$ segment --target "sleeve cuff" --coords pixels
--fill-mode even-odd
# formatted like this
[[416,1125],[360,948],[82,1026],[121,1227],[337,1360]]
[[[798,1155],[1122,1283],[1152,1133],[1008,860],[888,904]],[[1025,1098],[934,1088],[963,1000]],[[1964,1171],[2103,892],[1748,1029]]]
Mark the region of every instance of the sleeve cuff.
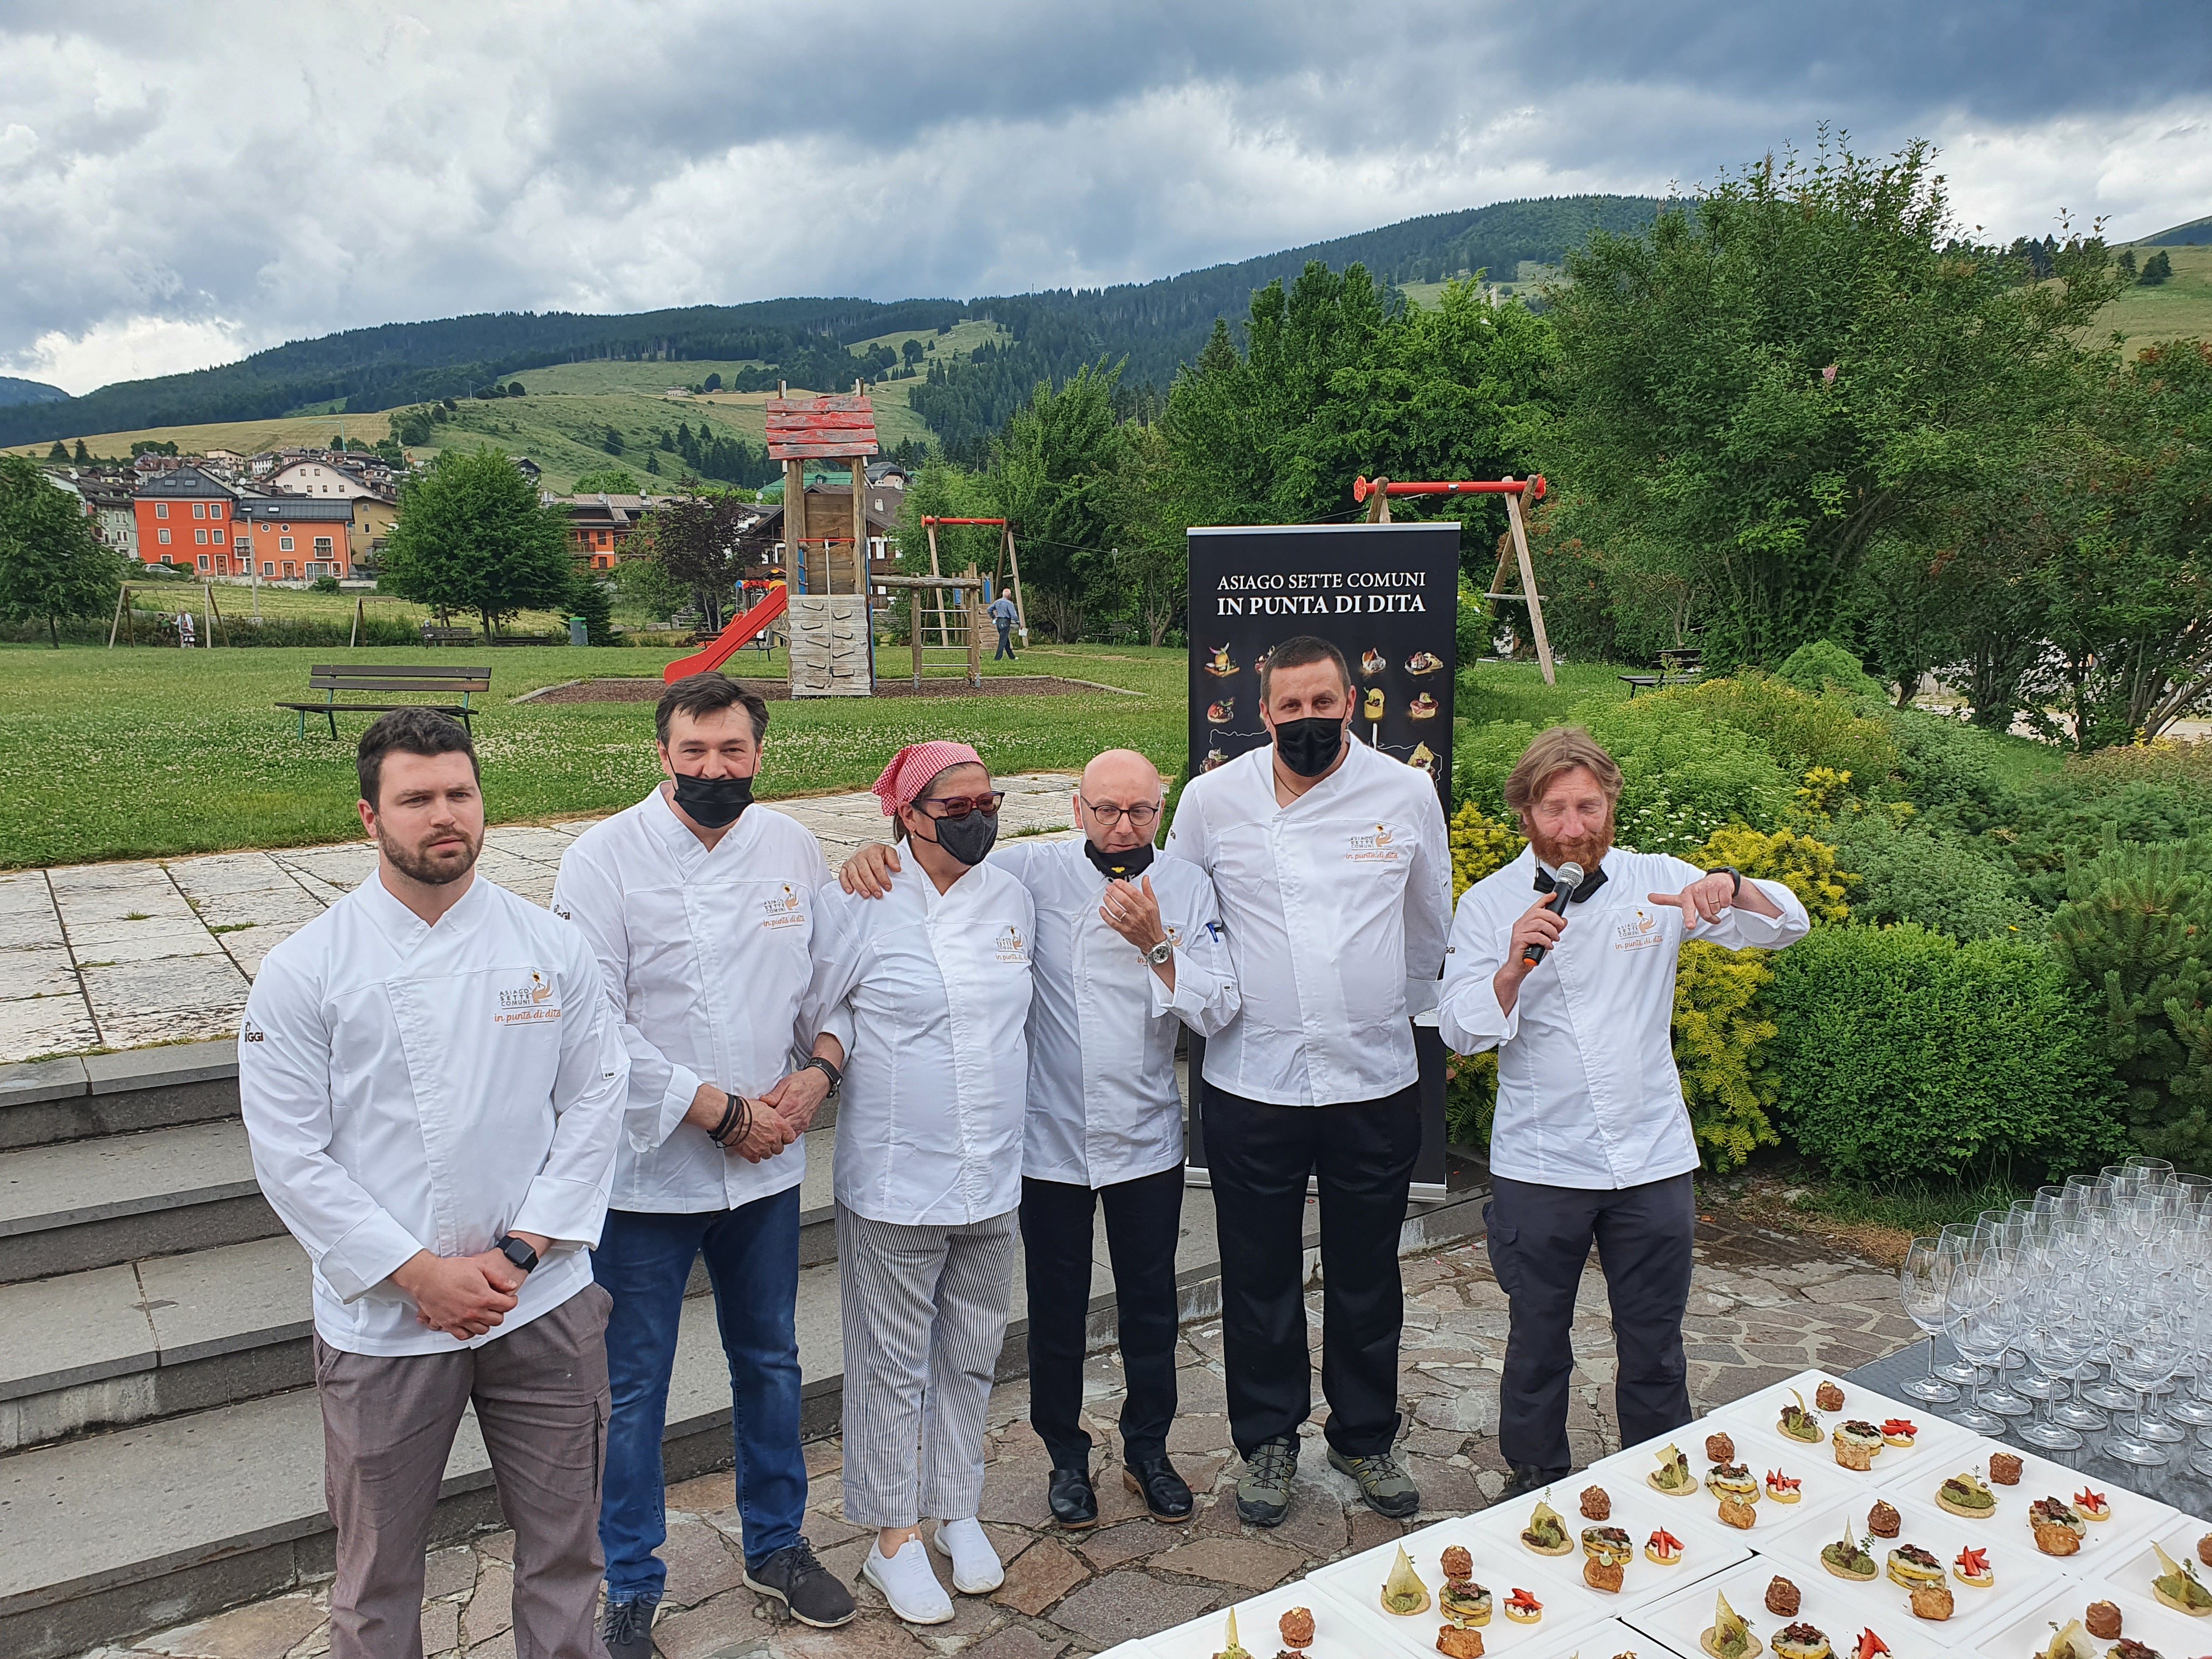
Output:
[[343,1303],[352,1303],[384,1281],[425,1247],[386,1212],[378,1208],[331,1247],[316,1262],[317,1269]]
[[848,1007],[842,1004],[821,1018],[816,1036],[828,1035],[835,1037],[845,1052],[849,1065],[854,1042],[854,1021]]
[[595,1247],[599,1239],[608,1201],[607,1188],[597,1183],[542,1175],[532,1182],[517,1215],[508,1225],[508,1231],[534,1233],[558,1242]]
[[[689,1068],[672,1064],[669,1085],[651,1115],[650,1124],[640,1123],[637,1127],[648,1129],[652,1138],[648,1146],[636,1147],[641,1152],[664,1145],[683,1122],[704,1080]],[[647,1115],[635,1112],[633,1118],[644,1119]]]
[[1433,976],[1411,976],[1405,981],[1405,996],[1407,1013],[1410,1018],[1432,1012],[1438,1006],[1440,981]]
[[1498,1047],[1517,1035],[1519,1001],[1510,1012],[1500,1007],[1492,977],[1485,975],[1480,983],[1455,988],[1455,993],[1437,1003],[1440,1033],[1452,1052],[1468,1054]]

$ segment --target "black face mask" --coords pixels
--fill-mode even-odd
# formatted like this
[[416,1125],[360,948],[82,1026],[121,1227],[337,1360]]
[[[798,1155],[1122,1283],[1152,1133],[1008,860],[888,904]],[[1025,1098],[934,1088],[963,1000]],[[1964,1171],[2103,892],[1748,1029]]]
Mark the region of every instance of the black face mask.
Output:
[[750,777],[710,778],[678,774],[674,779],[674,801],[690,818],[708,829],[720,829],[736,821],[752,801],[753,780]]
[[1340,718],[1311,717],[1278,722],[1273,728],[1276,753],[1292,772],[1303,777],[1319,777],[1334,763],[1343,746],[1344,726]]
[[1084,844],[1084,854],[1109,880],[1123,880],[1135,882],[1153,861],[1155,848],[1148,843],[1124,851],[1105,851],[1086,839]]
[[971,811],[964,817],[935,820],[935,838],[940,847],[961,864],[971,867],[981,863],[994,846],[999,827],[998,814]]

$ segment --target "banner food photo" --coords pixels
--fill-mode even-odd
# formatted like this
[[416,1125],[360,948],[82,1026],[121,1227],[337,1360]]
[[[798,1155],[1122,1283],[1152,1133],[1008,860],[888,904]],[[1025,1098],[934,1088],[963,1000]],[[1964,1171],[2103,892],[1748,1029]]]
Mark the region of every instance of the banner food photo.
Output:
[[[1328,640],[1343,651],[1353,673],[1354,738],[1431,775],[1449,816],[1461,526],[1446,522],[1197,528],[1188,532],[1189,767],[1194,776],[1269,742],[1260,713],[1259,668],[1267,651],[1285,639],[1309,635]],[[1414,1025],[1421,1063],[1424,1145],[1413,1176],[1413,1196],[1430,1200],[1445,1196],[1444,1054],[1431,1015]],[[1188,1159],[1191,1180],[1204,1185],[1206,1164],[1200,1104],[1194,1089]],[[1203,1041],[1193,1036],[1191,1075],[1200,1073]]]

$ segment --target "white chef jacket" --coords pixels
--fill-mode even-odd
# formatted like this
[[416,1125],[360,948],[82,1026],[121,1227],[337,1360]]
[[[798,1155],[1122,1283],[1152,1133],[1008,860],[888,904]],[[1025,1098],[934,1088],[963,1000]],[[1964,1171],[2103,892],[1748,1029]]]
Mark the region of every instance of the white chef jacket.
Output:
[[729,1153],[684,1118],[702,1081],[734,1094],[759,1097],[806,1058],[815,1033],[800,1030],[799,1010],[810,977],[817,890],[828,872],[816,836],[787,815],[752,805],[709,851],[657,788],[641,803],[586,830],[562,856],[551,908],[581,928],[598,960],[630,1060],[629,1102],[611,1202],[627,1212],[700,1212],[732,1208],[799,1184],[805,1170],[803,1139],[757,1164]]
[[1183,1158],[1183,1110],[1173,1062],[1178,1023],[1211,1037],[1235,1016],[1239,1001],[1211,881],[1196,867],[1181,860],[1156,858],[1147,871],[1175,955],[1175,989],[1170,993],[1141,952],[1106,923],[1099,912],[1108,883],[1078,839],[1018,841],[994,850],[988,861],[1026,886],[1036,910],[1029,1042],[1028,1106],[1022,1172],[1028,1177],[1096,1188],[1173,1170]]
[[871,899],[824,886],[817,898],[815,969],[806,1004],[807,1024],[837,1035],[848,1050],[836,1139],[835,1193],[839,1204],[869,1219],[909,1225],[966,1224],[1008,1212],[1018,1206],[1027,1051],[1024,1029],[1030,1008],[1034,906],[1024,886],[987,861],[967,871],[942,895],[909,854],[884,898]]
[[1800,900],[1781,882],[1750,880],[1782,910],[1771,919],[1741,906],[1686,931],[1680,908],[1650,903],[1649,895],[1677,893],[1708,872],[1678,858],[1614,847],[1602,860],[1607,884],[1588,900],[1571,905],[1561,939],[1522,982],[1511,1013],[1501,1011],[1493,982],[1516,920],[1537,900],[1534,849],[1467,890],[1457,905],[1437,1012],[1442,1037],[1458,1054],[1498,1048],[1500,1079],[1489,1157],[1492,1172],[1515,1180],[1582,1189],[1620,1189],[1686,1173],[1699,1162],[1671,1046],[1671,1021],[1680,945],[1691,939],[1731,948],[1786,946],[1809,932],[1810,921]]
[[482,1253],[507,1231],[530,1231],[554,1241],[500,1325],[465,1345],[483,1346],[558,1306],[592,1280],[587,1249],[600,1237],[627,1085],[628,1065],[589,947],[580,933],[481,876],[434,927],[422,921],[371,877],[270,952],[252,985],[239,1041],[240,1101],[257,1177],[264,1195],[313,1261],[313,1300],[316,1331],[332,1348],[380,1356],[453,1352],[457,1340],[419,1324],[416,1303],[388,1281],[420,1249],[449,1258]]
[[1254,750],[1188,782],[1179,802],[1165,850],[1208,872],[1218,896],[1241,996],[1241,1012],[1205,1045],[1204,1077],[1218,1089],[1276,1105],[1321,1105],[1376,1100],[1411,1085],[1419,1074],[1409,1018],[1433,1006],[1450,916],[1450,860],[1447,828],[1435,787],[1427,775],[1353,739],[1339,769],[1285,807],[1276,805],[1272,745]]

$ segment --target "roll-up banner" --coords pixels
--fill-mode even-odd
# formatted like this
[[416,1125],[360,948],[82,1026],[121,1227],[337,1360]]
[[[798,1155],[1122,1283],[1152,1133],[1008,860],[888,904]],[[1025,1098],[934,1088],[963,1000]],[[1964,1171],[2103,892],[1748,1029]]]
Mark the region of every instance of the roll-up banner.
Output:
[[[1353,672],[1354,737],[1432,777],[1449,815],[1461,526],[1447,522],[1200,528],[1189,530],[1189,775],[1194,776],[1269,742],[1260,716],[1259,666],[1273,645],[1297,635],[1318,635],[1342,649]],[[1414,1038],[1419,1060],[1423,1145],[1413,1174],[1413,1196],[1434,1200],[1446,1196],[1444,1052],[1431,1012],[1414,1018]],[[1190,1037],[1191,1105],[1187,1174],[1193,1185],[1207,1182],[1203,1120],[1203,1041]]]

